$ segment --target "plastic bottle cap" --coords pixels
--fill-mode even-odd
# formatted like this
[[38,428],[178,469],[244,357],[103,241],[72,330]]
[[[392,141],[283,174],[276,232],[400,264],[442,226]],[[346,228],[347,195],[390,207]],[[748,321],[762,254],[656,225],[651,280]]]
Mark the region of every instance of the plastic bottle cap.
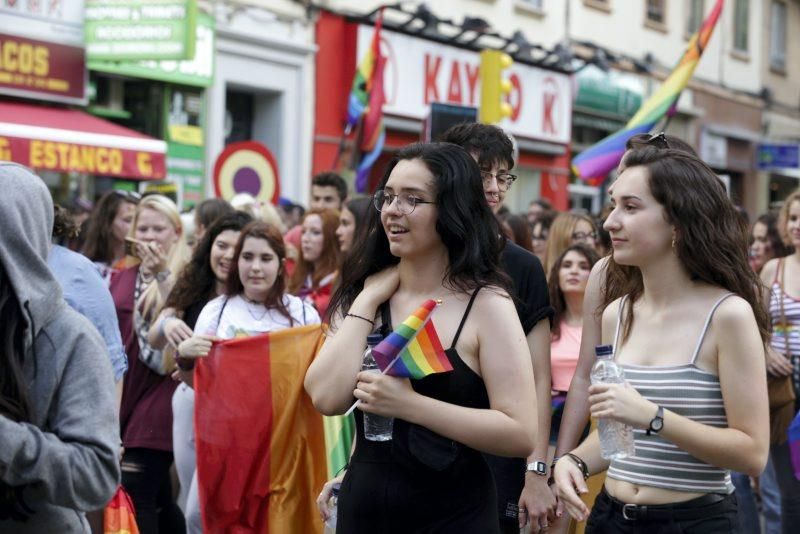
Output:
[[605,356],[609,356],[613,354],[613,345],[599,345],[594,349],[597,357]]
[[382,335],[377,333],[372,333],[374,334],[369,334],[367,337],[367,344],[370,346],[374,346],[378,344],[383,340],[383,336]]

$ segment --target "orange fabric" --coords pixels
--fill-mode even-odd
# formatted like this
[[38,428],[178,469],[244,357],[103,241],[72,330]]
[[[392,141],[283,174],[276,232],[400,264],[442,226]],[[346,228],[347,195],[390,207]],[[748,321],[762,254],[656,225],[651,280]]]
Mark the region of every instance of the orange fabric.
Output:
[[326,479],[326,459],[322,418],[316,411],[303,388],[303,379],[322,339],[321,325],[310,325],[247,338],[229,340],[215,345],[207,358],[199,360],[195,373],[195,424],[200,504],[203,515],[204,531],[223,534],[232,533],[288,534],[298,532],[309,533],[322,532],[322,524],[315,506],[315,499]]
[[135,518],[134,506],[125,490],[120,486],[112,499],[108,504],[104,510],[103,517],[103,530],[104,534],[139,534],[139,530]]

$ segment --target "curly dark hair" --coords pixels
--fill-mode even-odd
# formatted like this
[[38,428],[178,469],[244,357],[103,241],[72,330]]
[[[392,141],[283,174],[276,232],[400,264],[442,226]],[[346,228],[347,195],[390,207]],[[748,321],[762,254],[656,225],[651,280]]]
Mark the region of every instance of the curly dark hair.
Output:
[[[701,160],[682,150],[645,147],[631,150],[624,159],[625,167],[643,166],[647,171],[649,188],[656,201],[663,207],[668,223],[675,227],[675,249],[679,260],[692,279],[723,288],[745,299],[752,307],[762,340],[769,339],[769,319],[760,298],[763,285],[747,263],[748,231],[747,226],[728,197],[724,186],[712,170]],[[603,291],[603,308],[624,294],[630,294],[631,304],[627,309],[623,332],[623,340],[629,336],[633,322],[633,303],[643,295],[643,279],[639,267],[619,265],[612,256],[608,261],[606,282]]]
[[[448,252],[448,264],[443,282],[448,288],[469,292],[480,286],[491,285],[511,292],[510,280],[500,269],[500,254],[505,244],[499,225],[485,200],[480,170],[473,159],[462,147],[449,143],[416,143],[399,150],[386,169],[377,189],[383,189],[396,165],[403,160],[420,160],[434,176],[434,186],[438,216],[435,229]],[[380,220],[380,212],[372,209],[368,215],[366,239],[354,244],[354,250],[348,256],[341,271],[341,284],[332,297],[328,310],[329,318],[348,310],[357,296],[362,290],[367,277],[399,262],[399,258],[391,254],[388,239]]]
[[451,127],[440,136],[437,141],[455,144],[463,148],[471,155],[477,155],[478,166],[482,169],[490,168],[496,164],[505,164],[507,170],[511,170],[514,166],[514,146],[508,135],[499,127],[480,123],[462,123]]
[[74,220],[68,210],[57,204],[54,204],[54,222],[52,234],[53,239],[64,238],[68,239],[76,237],[80,232],[80,228]]
[[240,231],[253,220],[252,216],[243,212],[233,212],[222,216],[212,223],[201,240],[197,245],[191,259],[183,269],[167,299],[165,306],[171,307],[180,312],[184,311],[195,303],[207,300],[215,296],[215,287],[216,279],[210,264],[211,251],[215,240],[222,233],[227,230]]

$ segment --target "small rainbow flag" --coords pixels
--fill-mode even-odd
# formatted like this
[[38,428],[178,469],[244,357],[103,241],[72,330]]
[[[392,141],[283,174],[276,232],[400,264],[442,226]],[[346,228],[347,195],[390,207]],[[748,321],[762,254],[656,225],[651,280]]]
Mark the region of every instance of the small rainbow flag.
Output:
[[373,350],[373,355],[378,365],[385,374],[393,376],[420,379],[432,374],[452,371],[453,367],[445,354],[433,324],[430,320],[430,316],[437,306],[435,300],[428,300],[421,306],[379,344]]
[[120,486],[111,500],[104,509],[103,526],[103,534],[139,534],[139,530],[136,522],[134,506],[129,496],[121,486]]

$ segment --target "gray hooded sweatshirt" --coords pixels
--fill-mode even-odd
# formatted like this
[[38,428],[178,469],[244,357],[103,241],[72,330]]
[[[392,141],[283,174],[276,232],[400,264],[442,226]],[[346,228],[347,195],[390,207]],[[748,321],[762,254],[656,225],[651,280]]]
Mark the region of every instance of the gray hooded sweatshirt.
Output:
[[0,521],[0,533],[79,533],[90,532],[84,512],[103,508],[114,494],[119,482],[119,426],[116,410],[114,379],[105,346],[96,329],[83,317],[65,304],[60,287],[48,268],[47,259],[53,222],[53,205],[49,192],[41,179],[22,166],[0,161],[0,262],[19,302],[27,326],[23,369],[31,406],[31,422],[17,423],[0,414],[0,480],[11,486],[25,486],[25,503],[35,512],[26,522]]

